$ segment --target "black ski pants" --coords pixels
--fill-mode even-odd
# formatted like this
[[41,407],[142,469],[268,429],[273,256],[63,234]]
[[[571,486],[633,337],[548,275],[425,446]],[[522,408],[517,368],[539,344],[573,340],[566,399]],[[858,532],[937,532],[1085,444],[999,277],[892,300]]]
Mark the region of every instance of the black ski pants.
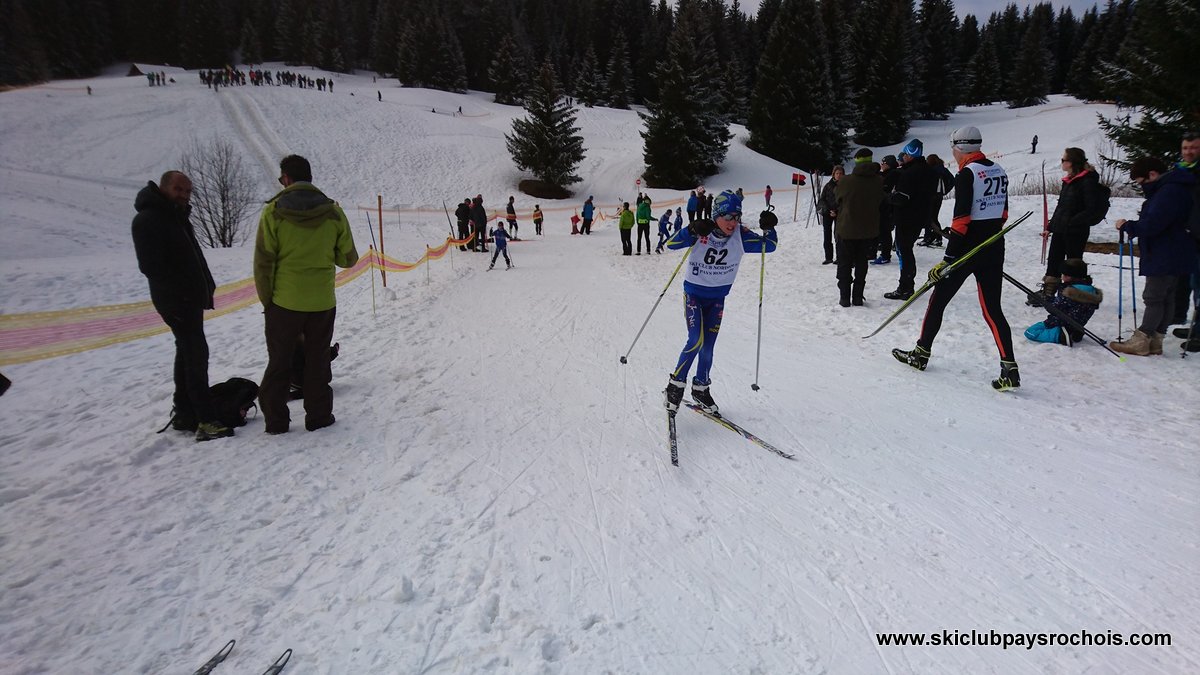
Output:
[[259,405],[268,432],[281,432],[289,430],[290,414],[287,405],[292,372],[292,362],[297,343],[302,337],[305,357],[303,389],[306,427],[310,428],[327,425],[332,414],[333,396],[331,386],[330,347],[334,330],[336,307],[325,311],[305,312],[291,310],[272,304],[264,310],[265,335],[268,354],[268,363],[259,389]]
[[922,232],[923,226],[919,224],[901,224],[896,227],[895,246],[900,265],[898,290],[910,292],[914,290],[917,266],[915,261],[914,246],[916,241]]
[[823,240],[824,260],[829,261],[834,260],[834,248],[833,233],[835,225],[835,220],[826,213],[821,215],[823,231]]
[[628,229],[620,228],[620,232],[623,255],[627,256],[632,255],[632,230]]
[[1002,239],[983,250],[933,287],[917,344],[931,351],[934,340],[941,326],[945,308],[970,276],[975,276],[978,296],[984,319],[993,337],[1002,360],[1015,361],[1010,327],[1001,306],[1004,254]]
[[890,260],[892,256],[893,248],[893,231],[894,225],[891,221],[890,217],[886,218],[881,217],[879,237],[877,241],[878,249],[878,257]]
[[173,374],[175,387],[172,401],[176,412],[183,418],[193,417],[198,422],[212,422],[215,417],[210,395],[208,376],[209,350],[203,328],[203,310],[198,308],[155,308],[174,336],[176,348]]
[[[469,236],[470,232],[467,221],[463,220],[459,220],[457,225],[458,229],[458,238],[461,240],[465,239]],[[465,251],[468,247],[465,245],[460,245],[459,250]]]
[[650,236],[650,226],[648,222],[646,223],[637,223],[637,251],[639,255],[641,252],[643,238],[646,244],[646,251],[649,255],[651,251]]
[[1061,276],[1061,265],[1065,259],[1082,258],[1091,230],[1085,229],[1077,232],[1053,233],[1051,236],[1047,256],[1047,264],[1045,275],[1057,279]]
[[839,289],[842,299],[848,299],[853,292],[853,299],[861,302],[865,286],[865,280],[869,267],[869,261],[875,253],[876,239],[848,239],[838,238],[837,243],[837,277]]

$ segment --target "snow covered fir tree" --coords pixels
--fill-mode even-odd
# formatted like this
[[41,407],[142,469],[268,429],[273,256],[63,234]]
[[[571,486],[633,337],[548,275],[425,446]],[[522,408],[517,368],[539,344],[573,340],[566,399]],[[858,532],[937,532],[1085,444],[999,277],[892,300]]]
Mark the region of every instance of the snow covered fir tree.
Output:
[[576,116],[572,106],[568,105],[560,89],[552,65],[546,60],[541,66],[525,98],[525,111],[528,117],[514,119],[512,133],[505,136],[506,146],[518,168],[533,173],[538,184],[522,185],[525,191],[538,197],[563,198],[570,195],[564,188],[582,179],[575,173],[584,156],[583,139],[576,124]]

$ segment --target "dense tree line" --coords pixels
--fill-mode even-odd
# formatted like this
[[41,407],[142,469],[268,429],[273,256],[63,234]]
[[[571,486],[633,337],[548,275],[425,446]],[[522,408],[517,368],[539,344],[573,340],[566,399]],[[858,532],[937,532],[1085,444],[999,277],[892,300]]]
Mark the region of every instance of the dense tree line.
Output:
[[[986,17],[957,17],[952,0],[762,0],[756,15],[744,14],[737,0],[679,0],[672,6],[659,0],[0,0],[0,85],[91,75],[113,61],[164,63],[193,68],[271,61],[313,65],[336,71],[368,69],[398,78],[405,86],[494,91],[498,100],[519,105],[529,90],[538,65],[548,61],[562,90],[583,105],[647,105],[647,154],[669,156],[670,130],[655,115],[682,114],[685,101],[715,117],[674,125],[690,134],[730,121],[747,123],[755,148],[804,169],[823,168],[845,156],[847,130],[857,143],[888,144],[902,140],[914,118],[945,118],[956,106],[1003,102],[1015,107],[1038,104],[1053,92],[1142,104],[1162,86],[1189,87],[1185,63],[1149,77],[1121,77],[1121,73],[1147,73],[1142,40],[1153,39],[1152,23],[1168,39],[1177,39],[1165,29],[1194,25],[1199,0],[1110,0],[1079,15],[1045,1],[1023,9],[1012,3]],[[699,172],[724,156],[724,139],[715,147],[695,150]],[[1163,15],[1181,17],[1169,27]]]

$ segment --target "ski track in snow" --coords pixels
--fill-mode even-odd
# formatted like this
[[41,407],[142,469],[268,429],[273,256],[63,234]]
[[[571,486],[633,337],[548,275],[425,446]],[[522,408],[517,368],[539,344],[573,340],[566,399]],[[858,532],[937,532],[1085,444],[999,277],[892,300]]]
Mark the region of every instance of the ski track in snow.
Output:
[[[682,253],[620,257],[615,221],[596,222],[592,237],[568,236],[567,211],[548,216],[545,236],[512,243],[515,270],[485,273],[487,257],[462,252],[382,284],[363,277],[338,291],[335,427],[306,434],[301,403],[291,403],[292,434],[266,437],[256,417],[233,438],[199,445],[175,431],[154,435],[169,411],[172,340],[166,335],[4,370],[15,386],[0,402],[0,672],[190,672],[232,637],[238,645],[222,668],[251,672],[290,646],[296,673],[838,673],[1191,672],[1200,670],[1196,550],[1200,479],[1194,470],[1195,359],[1114,359],[1092,344],[1068,350],[1026,343],[1022,328],[1043,317],[1012,291],[1004,297],[1026,386],[1003,396],[988,389],[997,361],[971,292],[952,301],[927,372],[896,365],[887,351],[915,340],[922,303],[870,341],[859,339],[888,314],[896,267],[870,269],[866,308],[837,308],[833,269],[820,266],[820,228],[806,224],[807,190],[792,221],[784,166],[748,151],[738,127],[728,160],[709,186],[777,187],[782,248],[766,258],[761,391],[748,390],[755,367],[759,256],[749,256],[727,304],[714,370],[714,394],[730,418],[797,457],[788,462],[695,414],[679,417],[680,468],[669,465],[660,390],[684,340],[679,280],[669,289],[624,366],[618,363]],[[504,155],[503,136],[521,109],[493,104],[487,95],[400,89],[362,76],[337,76],[337,94],[278,87],[208,90],[186,74],[179,85],[150,89],[130,78],[96,78],[92,98],[29,89],[0,95],[0,203],[6,215],[0,311],[25,312],[144,300],[146,291],[127,240],[133,195],[173,163],[189,133],[234,137],[269,197],[279,158],[294,151],[313,159],[316,183],[347,208],[360,251],[372,241],[356,205],[428,206],[482,192],[488,209],[506,202],[522,177]],[[913,131],[932,153],[955,125],[976,124],[1015,180],[1070,144],[1095,154],[1094,113],[1113,109],[1056,97],[1038,109],[969,108],[945,122],[917,122]],[[540,204],[574,207],[592,193],[607,213],[618,198],[630,200],[642,165],[634,112],[581,109],[587,151],[575,200]],[[943,630],[1172,632],[1173,647],[879,647],[874,633]],[[248,309],[207,323],[212,379],[259,377],[266,362],[260,310]],[[446,235],[444,218],[384,215],[389,255],[411,261]],[[1038,225],[1028,224],[1007,237],[1009,272],[1026,280],[1040,278]],[[1116,334],[1116,273],[1105,256],[1087,255],[1108,297],[1089,326],[1102,335]],[[249,277],[252,248],[206,252],[218,284]],[[1135,215],[1137,202],[1115,199],[1108,220]],[[1018,197],[1011,211],[1041,210],[1039,197]],[[919,274],[942,253],[918,248]],[[1148,446],[1141,419],[1153,419],[1161,431]],[[1093,228],[1092,240],[1115,241],[1108,223]],[[1035,124],[1046,153],[1026,152]],[[461,105],[470,117],[428,113]],[[660,202],[683,193],[651,189]]]

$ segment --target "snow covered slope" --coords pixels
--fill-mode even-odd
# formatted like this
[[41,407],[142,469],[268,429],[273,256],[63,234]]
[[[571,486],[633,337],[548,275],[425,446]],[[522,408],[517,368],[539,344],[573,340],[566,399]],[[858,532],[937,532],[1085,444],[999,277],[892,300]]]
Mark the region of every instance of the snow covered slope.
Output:
[[[782,249],[766,258],[760,391],[754,392],[760,259],[750,256],[727,304],[714,372],[714,395],[731,418],[798,456],[784,461],[694,413],[680,412],[681,467],[668,463],[660,390],[685,338],[678,282],[671,288],[624,366],[618,363],[679,260],[679,254],[622,258],[613,220],[599,223],[592,237],[569,236],[568,212],[551,212],[542,239],[524,219],[512,270],[487,272],[483,255],[463,253],[373,286],[365,276],[339,290],[334,428],[267,437],[258,417],[231,439],[199,445],[174,431],[155,435],[169,412],[172,341],[168,335],[3,370],[15,383],[0,407],[0,673],[192,672],[231,637],[239,645],[218,672],[259,672],[287,646],[296,650],[287,673],[1179,673],[1200,671],[1200,546],[1196,443],[1197,358],[1114,358],[1092,343],[1071,349],[1027,343],[1019,333],[1043,316],[1009,288],[1004,298],[1025,386],[1009,395],[990,390],[998,359],[971,292],[953,301],[926,373],[896,364],[888,351],[915,342],[923,301],[874,339],[860,340],[896,306],[881,296],[896,285],[896,266],[870,270],[866,308],[840,309],[831,267],[820,265],[820,228],[807,224],[808,192],[793,222],[788,167],[748,151],[740,129],[722,173],[707,181],[710,189],[775,187]],[[175,164],[189,136],[224,135],[242,147],[269,198],[281,155],[295,151],[312,159],[316,183],[349,209],[360,251],[372,241],[358,205],[439,206],[480,192],[494,209],[519,192],[502,137],[521,109],[494,105],[488,95],[406,90],[368,76],[335,76],[335,92],[245,87],[212,92],[187,75],[175,86],[149,88],[143,78],[96,78],[93,96],[39,87],[0,95],[1,311],[10,314],[145,300],[128,233],[135,190]],[[1073,144],[1096,155],[1095,113],[1112,109],[1057,98],[1037,109],[974,108],[911,132],[947,159],[949,130],[974,123],[1016,181]],[[636,114],[599,108],[580,111],[587,152],[577,199],[543,208],[630,199],[643,162]],[[1170,633],[1171,646],[880,646],[879,632],[971,634],[982,633]],[[260,312],[250,309],[208,322],[212,379],[260,376],[266,361]],[[413,261],[447,234],[443,216],[385,215],[387,252]],[[1021,196],[1011,210],[1040,213],[1008,237],[1008,271],[1030,283],[1037,281],[1041,199]],[[1118,276],[1112,256],[1087,255],[1107,299],[1089,327],[1104,337],[1116,337]],[[251,276],[249,247],[207,252],[219,284]],[[1137,202],[1117,200],[1109,220],[1135,214]],[[940,251],[917,249],[921,271],[940,258]],[[1041,137],[1038,155],[1027,155],[1033,132]],[[659,203],[681,194],[651,190]],[[1093,238],[1113,239],[1105,223]]]

